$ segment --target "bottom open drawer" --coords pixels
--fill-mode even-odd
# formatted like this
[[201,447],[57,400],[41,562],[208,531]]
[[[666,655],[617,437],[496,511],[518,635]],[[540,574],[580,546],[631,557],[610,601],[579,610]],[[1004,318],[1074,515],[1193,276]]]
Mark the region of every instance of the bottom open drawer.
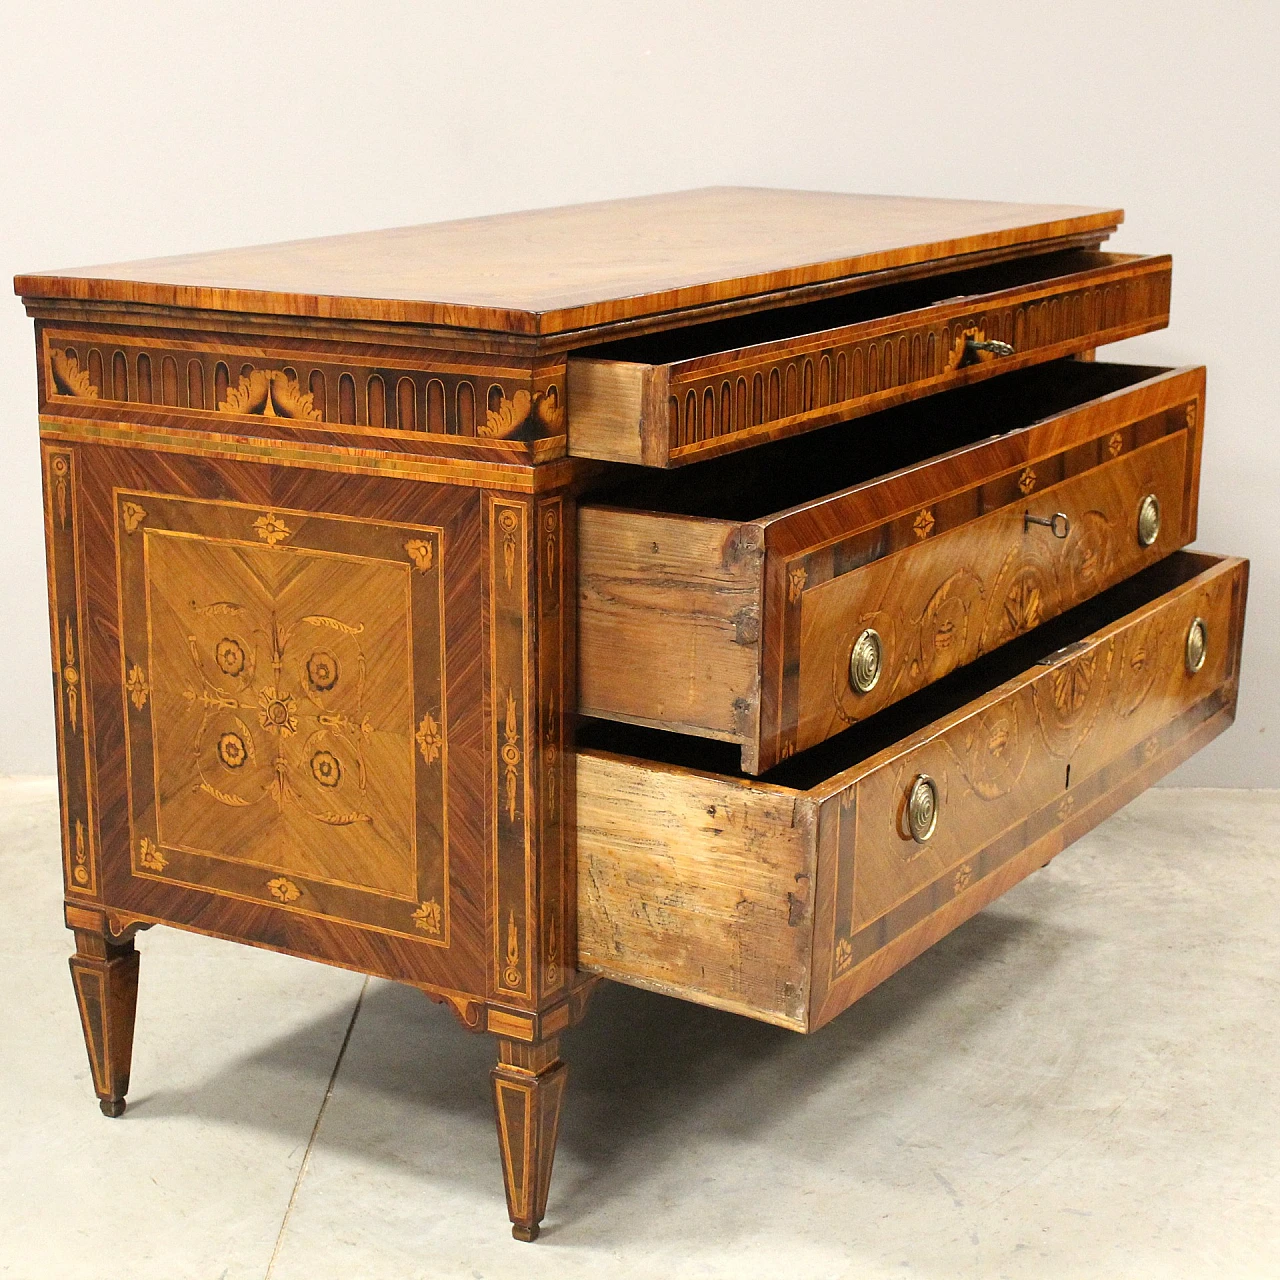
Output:
[[1015,642],[756,779],[735,773],[736,747],[615,723],[589,720],[580,730],[577,774],[579,965],[586,971],[804,1031],[816,1029],[1216,736],[1234,719],[1248,570],[1245,560],[1179,552]]

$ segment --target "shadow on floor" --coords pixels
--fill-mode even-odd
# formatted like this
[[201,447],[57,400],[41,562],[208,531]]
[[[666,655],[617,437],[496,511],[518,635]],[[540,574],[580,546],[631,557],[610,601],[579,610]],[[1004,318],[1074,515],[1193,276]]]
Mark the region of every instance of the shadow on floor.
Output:
[[[562,1050],[571,1072],[561,1130],[554,1218],[575,1223],[626,1192],[637,1176],[661,1177],[663,1155],[698,1139],[745,1140],[758,1130],[786,1127],[804,1100],[823,1091],[837,1072],[852,1083],[822,1121],[825,1138],[855,1143],[865,1115],[891,1110],[900,1080],[882,1070],[865,1075],[859,1067],[984,969],[996,967],[1034,931],[1040,964],[1025,980],[1048,979],[1056,954],[1071,941],[1044,922],[1006,909],[981,913],[812,1037],[616,984],[600,984],[583,1025],[564,1036]],[[418,1142],[415,1121],[450,1134],[449,1179],[461,1178],[488,1197],[497,1193],[496,1143],[477,1136],[493,1133],[488,1073],[494,1061],[492,1036],[468,1033],[444,1010],[410,988],[374,980],[366,993],[334,1097],[316,1140],[316,1149],[398,1168],[424,1180],[424,1193],[443,1172],[428,1143]],[[316,1055],[316,1044],[340,1043],[350,1017],[349,1008],[237,1060],[194,1088],[137,1095],[128,1113],[140,1120],[192,1115],[213,1123],[274,1129],[278,1120],[258,1098],[279,1092],[280,1072],[322,1090],[333,1068],[333,1058]],[[254,1088],[265,1077],[277,1078],[272,1090]],[[153,1025],[141,1034],[163,1034]]]

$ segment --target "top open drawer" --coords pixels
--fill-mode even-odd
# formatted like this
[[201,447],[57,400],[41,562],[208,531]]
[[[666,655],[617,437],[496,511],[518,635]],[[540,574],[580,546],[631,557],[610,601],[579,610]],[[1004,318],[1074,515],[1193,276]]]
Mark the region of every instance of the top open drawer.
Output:
[[1168,325],[1172,259],[1076,250],[1029,257],[731,319],[641,336],[582,350],[568,361],[569,452],[576,456],[671,468],[807,430],[1009,370],[1075,353]]

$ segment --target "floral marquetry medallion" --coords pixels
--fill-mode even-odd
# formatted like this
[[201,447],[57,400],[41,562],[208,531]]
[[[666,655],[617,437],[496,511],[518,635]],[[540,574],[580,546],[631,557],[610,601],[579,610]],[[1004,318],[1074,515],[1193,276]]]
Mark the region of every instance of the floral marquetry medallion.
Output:
[[140,493],[116,493],[134,873],[358,923],[448,945],[447,718],[445,705],[441,530]]

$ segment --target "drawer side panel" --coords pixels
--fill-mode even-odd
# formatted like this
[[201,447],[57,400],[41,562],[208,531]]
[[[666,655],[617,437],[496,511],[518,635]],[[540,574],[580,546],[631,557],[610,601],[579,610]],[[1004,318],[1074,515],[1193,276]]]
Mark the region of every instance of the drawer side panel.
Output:
[[812,938],[811,889],[816,858],[811,806],[799,797],[722,778],[641,766],[635,761],[581,752],[577,776],[579,929],[579,969],[794,1029],[805,1030],[809,997],[809,955]]

